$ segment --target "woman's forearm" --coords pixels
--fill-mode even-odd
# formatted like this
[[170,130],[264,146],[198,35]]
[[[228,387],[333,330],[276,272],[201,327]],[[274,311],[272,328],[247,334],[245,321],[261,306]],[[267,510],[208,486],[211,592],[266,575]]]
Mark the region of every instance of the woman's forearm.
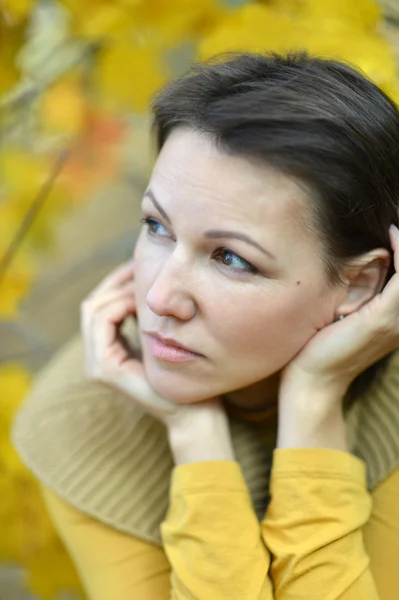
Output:
[[206,462],[193,462],[178,466],[174,469],[171,484],[169,509],[161,528],[163,543],[171,568],[171,597],[176,600],[198,599],[203,600],[273,600],[272,584],[268,574],[270,566],[270,555],[262,540],[260,528],[242,472],[236,461],[211,460]]
[[273,556],[271,571],[276,599],[287,600],[302,598],[309,600],[378,600],[378,595],[369,566],[369,558],[364,547],[362,530],[370,515],[373,501],[367,491],[365,465],[358,459],[347,453],[326,449],[277,449],[274,454],[270,491],[271,501],[262,525],[264,541]]

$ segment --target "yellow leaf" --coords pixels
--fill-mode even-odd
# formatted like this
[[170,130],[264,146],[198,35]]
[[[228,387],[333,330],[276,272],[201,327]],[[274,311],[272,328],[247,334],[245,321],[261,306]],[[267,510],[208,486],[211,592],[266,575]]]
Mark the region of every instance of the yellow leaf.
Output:
[[3,202],[0,203],[0,257],[2,256],[16,234],[21,222],[22,215],[15,204],[10,202]]
[[2,17],[0,8],[0,62],[1,66],[0,75],[0,95],[1,95],[10,89],[18,80],[20,76],[20,71],[16,64],[15,59],[17,53],[22,45],[24,32],[23,26],[18,24],[13,26],[9,25]]
[[261,52],[273,50],[283,52],[297,46],[298,30],[298,23],[294,26],[293,20],[285,15],[280,14],[266,6],[259,4],[248,4],[223,21],[222,25],[218,27],[200,43],[198,52],[201,59],[206,59],[218,53],[233,50],[252,52]]
[[0,507],[0,521],[2,525],[2,534],[0,538],[0,560],[17,560],[21,557],[22,543],[19,505],[18,492],[22,491],[18,486],[17,482],[27,471],[21,462],[10,442],[9,432],[15,412],[26,394],[31,384],[31,375],[24,369],[13,363],[6,363],[0,367],[0,396],[2,404],[0,415],[0,493],[2,500]]
[[[30,154],[19,150],[6,149],[0,155],[0,178],[4,187],[5,199],[0,204],[0,248],[11,240],[42,189],[45,182],[49,180],[54,167],[55,157]],[[44,198],[38,209],[21,246],[20,250],[48,247],[51,240],[55,219],[71,204],[71,200],[67,197],[67,189],[62,184],[62,177],[59,173],[50,190]]]
[[[372,0],[362,0],[360,6],[363,10],[360,28],[355,18],[356,11],[352,8],[352,4],[340,0],[338,4],[330,0],[326,3],[306,0],[299,3],[300,9],[288,0],[282,0],[282,5],[286,10],[277,11],[278,1],[270,7],[263,4],[249,4],[237,11],[201,43],[199,47],[200,58],[208,58],[214,54],[228,50],[239,50],[257,52],[272,51],[283,52],[293,49],[305,49],[317,56],[346,61],[361,70],[378,85],[392,87],[397,80],[397,65],[391,48],[386,40],[376,32],[366,31],[377,20],[378,10]],[[292,6],[291,13],[286,7]]]
[[167,77],[165,71],[157,44],[153,43],[142,46],[126,40],[121,40],[102,52],[95,67],[95,77],[99,92],[112,108],[119,107],[132,109],[136,111],[145,111],[148,107],[149,99],[156,90],[165,83]]
[[1,5],[1,10],[6,14],[7,18],[13,22],[20,21],[27,18],[31,12],[34,4],[34,0],[2,0]]
[[219,0],[171,0],[167,2],[163,0],[143,0],[138,6],[135,13],[137,28],[148,33],[148,39],[152,35],[158,36],[158,40],[169,45],[176,45],[180,42],[197,35],[203,35],[229,15],[234,12],[226,3]]
[[32,284],[34,276],[33,270],[30,264],[26,262],[26,258],[22,259],[19,255],[13,259],[12,264],[0,281],[0,317],[4,317],[8,318],[16,315],[19,309],[20,304],[27,294]]
[[45,157],[26,153],[19,150],[7,149],[0,153],[0,176],[2,183],[9,192],[17,195],[28,190],[32,197],[39,189],[49,175],[50,165],[49,159]]
[[116,36],[129,32],[134,25],[135,21],[134,10],[136,5],[141,3],[142,0],[132,0],[131,5],[126,7],[123,3],[117,1],[112,3],[105,1],[91,0],[87,1],[83,4],[80,0],[61,0],[61,2],[69,11],[72,17],[72,30],[74,34],[90,39],[95,39],[112,36]]
[[79,202],[90,197],[104,182],[115,179],[120,172],[122,165],[118,153],[127,130],[126,123],[121,117],[103,110],[90,109],[87,114],[84,129],[72,149],[65,166],[60,175],[60,182],[62,189],[68,193],[68,201],[72,203]]
[[[17,256],[24,259],[35,258],[35,253],[44,249],[49,250],[52,246],[54,228],[56,227],[57,221],[65,210],[72,205],[71,199],[67,197],[66,191],[57,185],[50,192],[30,223],[27,230],[23,233],[23,238],[19,243],[17,250]],[[6,249],[14,239],[29,211],[37,193],[29,193],[27,190],[23,193],[9,197],[7,201],[0,204],[0,255],[4,253]]]
[[[44,182],[49,180],[53,165],[48,157],[36,156],[15,150],[8,150],[0,154],[0,176],[3,183],[5,196],[0,203],[0,258],[4,254],[12,241],[16,236],[42,190]],[[61,184],[59,176],[50,191],[45,191],[45,196],[35,210],[34,217],[18,246],[10,268],[14,269],[15,259],[21,259],[23,268],[22,273],[18,270],[12,275],[7,273],[8,289],[0,293],[0,313],[14,313],[16,309],[16,304],[25,294],[29,287],[31,279],[26,277],[25,268],[32,264],[29,257],[32,252],[32,260],[36,251],[51,248],[56,220],[68,206],[67,191]]]
[[[0,560],[8,562],[16,561],[27,569],[27,584],[31,592],[43,599],[52,600],[66,590],[77,593],[77,598],[83,598],[81,587],[77,574],[50,520],[45,507],[38,484],[29,471],[25,468],[19,472],[8,472],[6,477],[0,477],[0,493],[2,501],[0,505],[0,521],[2,525],[2,534],[0,538]],[[4,463],[2,464],[0,455],[0,468],[4,474]]]
[[[10,423],[10,416],[14,410],[18,407],[21,401],[31,385],[32,380],[32,376],[26,369],[21,367],[18,363],[11,362],[0,365],[0,395],[2,399],[2,409],[0,413],[0,420],[5,419]],[[5,404],[3,404],[3,399],[5,399]]]
[[230,12],[228,5],[220,0],[171,0],[167,3],[162,0],[117,0],[111,3],[106,1],[90,0],[84,4],[77,0],[62,0],[62,4],[68,8],[73,18],[73,29],[76,34],[90,39],[107,38],[130,33],[138,39],[151,40],[155,35],[159,44],[170,44],[175,45],[193,35],[202,33]]
[[384,92],[395,102],[399,109],[399,82],[396,80],[397,81],[389,82],[385,85],[381,86]]
[[42,95],[40,109],[40,118],[45,133],[57,133],[66,134],[70,136],[77,136],[82,131],[85,121],[87,109],[87,103],[83,93],[79,74],[70,74],[58,81]]
[[347,37],[345,44],[342,44],[342,35],[333,35],[327,36],[320,34],[307,38],[307,43],[306,47],[311,53],[328,58],[334,58],[348,62],[362,71],[379,86],[388,85],[396,80],[397,65],[391,47],[385,39],[377,35],[358,32],[351,32]]
[[276,11],[282,12],[305,21],[310,19],[322,26],[326,21],[330,22],[329,28],[334,25],[351,27],[354,30],[369,30],[374,28],[382,18],[382,11],[377,0],[356,0],[356,2],[351,2],[347,0],[272,0],[271,5]]

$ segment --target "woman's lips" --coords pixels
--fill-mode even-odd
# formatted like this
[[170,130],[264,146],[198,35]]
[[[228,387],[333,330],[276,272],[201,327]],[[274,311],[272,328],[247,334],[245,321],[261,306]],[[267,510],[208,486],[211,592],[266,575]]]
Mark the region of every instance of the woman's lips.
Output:
[[173,346],[156,337],[153,335],[145,333],[145,340],[152,356],[157,359],[162,361],[178,363],[191,362],[204,356],[177,346]]

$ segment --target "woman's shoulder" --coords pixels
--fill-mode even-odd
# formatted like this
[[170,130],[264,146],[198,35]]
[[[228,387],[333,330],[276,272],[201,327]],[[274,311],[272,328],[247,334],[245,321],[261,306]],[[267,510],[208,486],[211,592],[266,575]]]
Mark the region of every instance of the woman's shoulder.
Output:
[[[81,336],[77,333],[38,374],[13,423],[12,441],[22,460],[38,479],[76,507],[119,529],[140,535],[140,527],[144,527],[143,536],[155,542],[160,541],[158,526],[166,511],[170,475],[173,465],[164,427],[148,415],[126,395],[114,389],[88,380],[84,372],[84,350]],[[139,519],[146,509],[153,482],[157,481],[157,496],[153,503],[151,515],[147,515],[144,523]]]

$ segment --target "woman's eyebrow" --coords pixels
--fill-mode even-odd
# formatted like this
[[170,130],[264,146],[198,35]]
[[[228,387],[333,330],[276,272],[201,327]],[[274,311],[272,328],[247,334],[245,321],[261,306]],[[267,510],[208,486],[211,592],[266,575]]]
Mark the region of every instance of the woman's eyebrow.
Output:
[[[249,236],[243,233],[231,231],[217,230],[209,230],[204,233],[204,237],[209,238],[234,238],[245,242],[255,247],[275,261],[276,257]],[[165,211],[155,198],[153,191],[149,187],[143,196],[146,196],[151,200],[155,207],[170,225],[171,224],[171,220]]]
[[153,192],[149,187],[145,192],[144,197],[146,196],[151,200],[155,207],[170,225],[171,221],[169,217],[165,211],[157,201]]
[[269,257],[275,260],[276,258],[274,255],[264,248],[257,242],[247,235],[243,233],[231,231],[219,230],[209,230],[203,235],[207,238],[234,238],[245,242],[255,247],[265,254]]

